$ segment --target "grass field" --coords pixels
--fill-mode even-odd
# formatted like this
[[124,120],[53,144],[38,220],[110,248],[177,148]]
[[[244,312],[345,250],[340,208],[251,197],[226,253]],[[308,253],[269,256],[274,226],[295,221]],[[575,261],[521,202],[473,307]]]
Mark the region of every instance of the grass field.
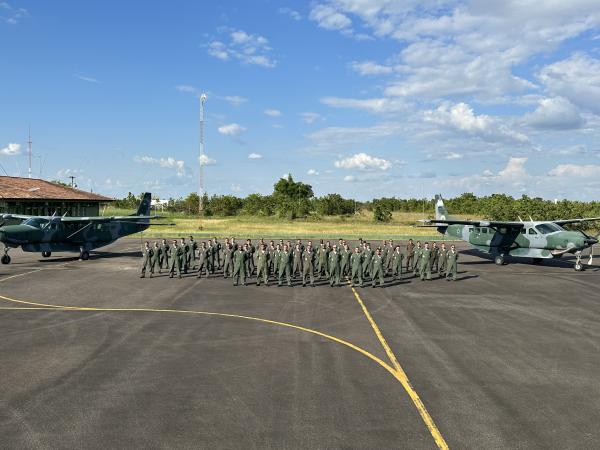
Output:
[[[200,218],[177,214],[165,214],[166,218],[157,222],[174,223],[174,227],[157,226],[151,227],[143,233],[144,236],[153,237],[169,236],[174,237],[194,235],[196,237],[220,237],[235,236],[239,238],[296,238],[307,239],[311,238],[336,239],[340,237],[351,239],[362,237],[366,239],[406,239],[410,238],[429,239],[444,239],[434,228],[417,226],[419,220],[423,218],[423,214],[395,212],[390,223],[377,223],[373,221],[372,212],[362,211],[351,217],[328,216],[317,219],[305,219],[287,220],[274,217],[264,217],[244,216]],[[102,215],[122,215],[131,214],[135,211],[111,209],[107,208]]]

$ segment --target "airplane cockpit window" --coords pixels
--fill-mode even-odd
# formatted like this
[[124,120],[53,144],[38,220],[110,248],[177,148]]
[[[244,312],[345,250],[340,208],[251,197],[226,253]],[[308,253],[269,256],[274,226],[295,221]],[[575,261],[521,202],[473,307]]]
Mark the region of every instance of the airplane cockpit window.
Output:
[[32,217],[23,222],[23,225],[28,225],[40,229],[49,222],[47,221],[49,220],[41,218],[37,217]]
[[537,225],[536,228],[541,234],[547,234],[552,233],[557,231],[561,231],[561,228],[554,224],[550,223],[545,223],[543,224]]
[[528,234],[533,235],[539,234],[532,228],[531,228],[529,229],[528,230]]

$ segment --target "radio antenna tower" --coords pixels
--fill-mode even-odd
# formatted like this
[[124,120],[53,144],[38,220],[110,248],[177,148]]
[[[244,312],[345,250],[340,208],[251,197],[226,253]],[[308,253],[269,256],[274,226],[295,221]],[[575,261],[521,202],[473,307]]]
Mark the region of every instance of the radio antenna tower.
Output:
[[199,168],[199,214],[202,215],[204,210],[204,196],[205,192],[204,187],[204,168],[206,156],[205,155],[204,125],[205,119],[205,103],[207,99],[207,95],[203,92],[200,97],[200,145]]
[[32,147],[31,132],[31,128],[29,125],[28,150],[28,158],[29,162],[28,173],[28,177],[32,179]]

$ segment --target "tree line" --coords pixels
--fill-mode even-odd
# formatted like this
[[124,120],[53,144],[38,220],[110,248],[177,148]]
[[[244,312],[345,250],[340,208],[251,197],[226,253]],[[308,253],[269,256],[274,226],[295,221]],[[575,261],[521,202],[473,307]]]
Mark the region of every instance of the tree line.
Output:
[[[315,198],[312,186],[295,180],[290,176],[277,180],[274,186],[273,193],[269,195],[251,194],[244,198],[231,195],[204,195],[204,216],[231,216],[242,215],[267,217],[272,216],[291,220],[299,218],[326,216],[351,216],[362,210],[371,212],[375,221],[387,222],[391,220],[393,212],[401,212],[424,213],[428,217],[432,216],[435,204],[434,199],[404,199],[392,197],[386,197],[364,202],[344,198],[338,194],[330,194]],[[478,197],[471,193],[465,193],[457,197],[444,199],[448,211],[453,214],[483,218],[493,220],[517,220],[519,216],[524,220],[554,220],[566,218],[595,217],[600,216],[600,201],[585,202],[568,200],[553,201],[525,195],[518,198],[503,194],[496,194]],[[191,193],[187,197],[169,200],[165,207],[165,212],[195,215],[199,214],[199,197],[197,193]],[[114,207],[131,209],[136,208],[141,197],[129,193],[127,197],[114,202]]]

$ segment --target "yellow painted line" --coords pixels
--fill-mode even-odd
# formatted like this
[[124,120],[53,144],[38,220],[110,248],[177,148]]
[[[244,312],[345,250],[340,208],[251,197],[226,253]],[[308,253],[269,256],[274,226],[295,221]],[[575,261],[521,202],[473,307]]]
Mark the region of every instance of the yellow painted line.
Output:
[[354,287],[351,287],[353,293],[375,333],[378,339],[395,369],[396,377],[408,394],[435,441],[439,449],[448,449],[448,446],[428,411],[420,398],[384,337],[369,311],[357,292]]
[[168,313],[201,315],[249,320],[294,329],[316,335],[327,339],[352,349],[372,360],[388,371],[402,386],[408,394],[433,438],[439,449],[445,450],[449,448],[436,425],[408,378],[371,315],[356,290],[352,287],[353,292],[364,313],[371,325],[394,367],[391,366],[376,356],[364,349],[348,341],[319,331],[288,323],[249,316],[202,311],[146,308],[102,308],[55,305],[19,300],[0,295],[0,299],[10,302],[25,305],[30,305],[30,307],[14,307],[13,310],[27,310],[31,311],[37,309],[46,310],[71,311],[131,312]]
[[37,269],[30,271],[14,275],[13,275],[0,279],[0,283],[1,282],[11,279],[24,276],[33,273],[38,272],[44,270],[43,268],[39,268],[41,269]]

